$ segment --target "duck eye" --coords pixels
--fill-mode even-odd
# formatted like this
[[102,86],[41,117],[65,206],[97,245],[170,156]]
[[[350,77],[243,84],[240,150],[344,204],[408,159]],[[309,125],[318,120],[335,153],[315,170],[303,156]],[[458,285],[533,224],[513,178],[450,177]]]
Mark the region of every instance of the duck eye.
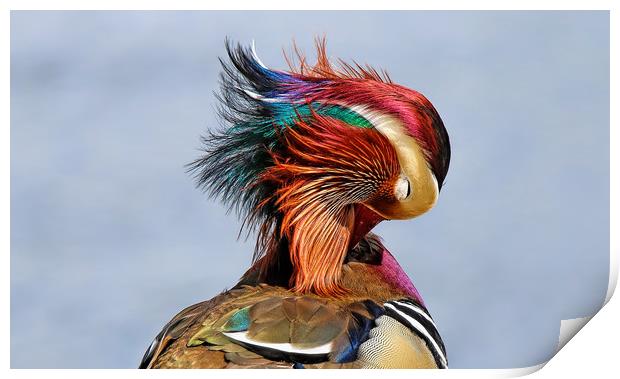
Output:
[[411,185],[408,179],[407,181],[407,190],[405,198],[408,198],[411,193]]

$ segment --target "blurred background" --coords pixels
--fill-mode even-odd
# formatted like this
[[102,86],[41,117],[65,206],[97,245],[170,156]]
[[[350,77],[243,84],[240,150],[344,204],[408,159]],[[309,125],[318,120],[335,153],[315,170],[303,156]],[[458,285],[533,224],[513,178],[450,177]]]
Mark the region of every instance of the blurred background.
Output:
[[534,365],[549,359],[556,350],[560,320],[591,315],[601,308],[609,279],[609,12],[122,12],[12,11],[11,20],[11,366],[15,368],[135,368],[155,334],[181,308],[206,299],[233,285],[250,263],[253,241],[236,240],[240,222],[220,205],[200,193],[182,167],[199,155],[199,135],[219,125],[214,113],[219,67],[217,56],[224,56],[224,37],[248,44],[254,39],[262,61],[275,68],[286,68],[281,49],[290,47],[293,40],[313,58],[313,37],[327,35],[329,55],[386,68],[394,81],[424,93],[435,104],[449,132],[452,145],[452,164],[436,208],[416,220],[385,222],[376,229],[420,290],[443,336],[452,368],[508,368]]

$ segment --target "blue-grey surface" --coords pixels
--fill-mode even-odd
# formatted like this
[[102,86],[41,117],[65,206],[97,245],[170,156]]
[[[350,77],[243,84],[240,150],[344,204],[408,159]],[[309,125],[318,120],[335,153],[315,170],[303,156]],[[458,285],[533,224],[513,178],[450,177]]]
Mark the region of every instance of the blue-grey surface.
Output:
[[608,12],[223,12],[12,12],[11,19],[11,367],[109,368],[135,367],[153,336],[180,308],[211,297],[233,283],[249,264],[253,242],[236,241],[239,221],[197,190],[182,166],[197,156],[198,137],[207,127],[216,127],[214,90],[225,36],[248,43],[254,38],[263,61],[276,68],[285,68],[280,48],[289,46],[292,38],[309,53],[315,35],[327,35],[330,55],[369,63],[387,69],[395,81],[419,90],[433,101],[449,130],[454,151],[450,171],[436,209],[416,220],[384,223],[377,228],[423,295],[445,339],[452,368],[502,368],[534,365],[553,356],[561,320],[593,314],[601,306],[608,283],[609,229],[609,18]]

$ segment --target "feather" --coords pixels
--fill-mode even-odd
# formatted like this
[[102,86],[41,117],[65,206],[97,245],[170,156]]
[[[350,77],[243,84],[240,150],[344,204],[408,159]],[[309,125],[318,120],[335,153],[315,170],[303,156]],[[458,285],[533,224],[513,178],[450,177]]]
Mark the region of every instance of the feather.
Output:
[[249,307],[245,307],[237,311],[227,320],[225,324],[222,328],[222,330],[228,332],[232,332],[244,330],[247,330],[250,322]]
[[159,356],[172,342],[180,337],[189,328],[196,318],[205,307],[208,302],[202,302],[189,307],[183,310],[168,323],[164,327],[160,333],[155,338],[145,353],[141,362],[138,368],[150,368]]
[[429,315],[419,307],[405,306],[400,301],[391,301],[385,304],[386,310],[386,315],[390,316],[408,327],[423,339],[431,352],[439,368],[447,368],[447,360],[445,352],[445,348],[437,330]]
[[375,320],[375,327],[369,332],[368,339],[361,344],[358,350],[357,361],[361,368],[423,368],[436,367],[435,360],[422,339],[421,339],[405,325],[386,314]]

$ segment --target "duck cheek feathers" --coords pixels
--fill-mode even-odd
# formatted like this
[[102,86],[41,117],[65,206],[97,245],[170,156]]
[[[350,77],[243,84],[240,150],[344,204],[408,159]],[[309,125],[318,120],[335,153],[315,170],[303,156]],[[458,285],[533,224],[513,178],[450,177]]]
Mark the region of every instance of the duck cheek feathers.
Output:
[[[389,197],[376,197],[363,204],[378,214],[381,218],[389,220],[404,220],[413,218],[425,213],[431,209],[436,203],[438,196],[438,189],[437,182],[434,178],[433,174],[424,165],[423,170],[428,171],[419,176],[414,176],[410,182],[406,183],[396,183],[395,194]],[[407,192],[407,188],[398,188],[398,186],[405,186],[407,183],[410,187],[408,196],[401,196]],[[399,201],[399,190],[402,193]]]
[[[378,199],[368,204],[369,207],[386,219],[408,219],[416,217],[430,210],[436,203],[439,192],[437,181],[425,158],[423,151],[415,139],[408,134],[400,123],[394,119],[387,117],[376,129],[385,136],[393,147],[396,153],[402,173],[395,184],[394,196],[387,199]],[[409,185],[409,191],[405,184]],[[408,192],[407,196],[402,196]]]

